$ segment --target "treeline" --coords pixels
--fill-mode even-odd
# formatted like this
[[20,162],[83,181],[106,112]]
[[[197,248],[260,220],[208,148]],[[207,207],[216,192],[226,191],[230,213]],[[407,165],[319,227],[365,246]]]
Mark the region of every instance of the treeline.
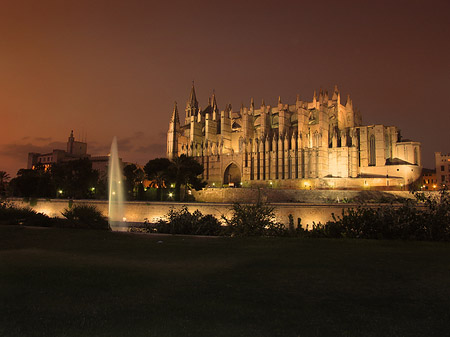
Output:
[[[19,170],[16,177],[10,180],[6,172],[0,172],[0,196],[7,196],[31,198],[58,198],[81,199],[107,199],[108,193],[108,178],[106,173],[101,174],[92,168],[92,163],[86,158],[51,165],[47,168],[42,165],[38,165],[33,169],[23,169]],[[171,160],[164,158],[158,158],[151,160],[142,168],[134,164],[126,165],[123,169],[125,192],[128,200],[185,200],[189,197],[185,190],[194,189],[200,189],[207,184],[199,178],[203,171],[203,166],[191,158],[182,155]]]

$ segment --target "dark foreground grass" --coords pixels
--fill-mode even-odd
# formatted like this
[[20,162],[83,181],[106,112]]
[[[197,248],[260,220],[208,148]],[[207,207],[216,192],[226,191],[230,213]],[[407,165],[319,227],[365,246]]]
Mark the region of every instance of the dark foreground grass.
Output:
[[449,336],[450,327],[450,244],[417,242],[275,238],[211,238],[143,235],[97,231],[62,229],[39,229],[2,226],[0,230],[0,336]]

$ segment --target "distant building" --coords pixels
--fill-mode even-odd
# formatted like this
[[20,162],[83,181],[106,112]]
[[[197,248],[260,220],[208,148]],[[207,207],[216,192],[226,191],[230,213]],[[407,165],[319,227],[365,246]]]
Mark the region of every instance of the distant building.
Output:
[[450,154],[443,154],[439,152],[435,152],[435,160],[436,174],[437,182],[440,186],[441,187],[449,186],[450,178]]
[[423,190],[429,191],[438,190],[440,186],[440,184],[438,184],[436,174],[436,170],[432,169],[423,168],[422,171],[420,182],[420,189]]
[[212,186],[241,186],[291,188],[299,189],[322,188],[378,188],[401,189],[417,180],[421,173],[421,143],[402,139],[399,129],[395,126],[373,125],[362,125],[361,115],[348,96],[345,106],[341,101],[339,89],[335,87],[331,96],[321,89],[318,96],[315,91],[311,101],[302,101],[298,96],[295,104],[284,104],[280,98],[275,106],[266,105],[263,100],[260,107],[256,107],[252,98],[249,107],[242,106],[238,111],[233,111],[231,105],[227,105],[221,112],[217,105],[215,93],[211,97],[206,108],[202,110],[197,101],[194,85],[186,106],[184,124],[180,122],[177,105],[175,105],[169,126],[167,142],[167,157],[172,158],[183,154],[196,158],[204,167],[204,178]]
[[28,153],[28,160],[27,169],[33,169],[38,165],[42,165],[46,170],[52,165],[58,163],[87,158],[91,161],[93,169],[99,171],[101,175],[106,174],[108,170],[109,156],[92,156],[87,153],[87,143],[75,140],[72,130],[68,138],[66,150],[56,149],[48,153]]

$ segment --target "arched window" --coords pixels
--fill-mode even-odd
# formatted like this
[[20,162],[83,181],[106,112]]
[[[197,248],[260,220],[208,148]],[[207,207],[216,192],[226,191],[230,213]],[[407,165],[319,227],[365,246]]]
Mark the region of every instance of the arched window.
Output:
[[375,140],[375,136],[373,135],[371,135],[369,139],[369,166],[375,166],[376,164],[376,151]]
[[414,164],[417,165],[419,164],[418,153],[418,149],[416,146],[414,149]]

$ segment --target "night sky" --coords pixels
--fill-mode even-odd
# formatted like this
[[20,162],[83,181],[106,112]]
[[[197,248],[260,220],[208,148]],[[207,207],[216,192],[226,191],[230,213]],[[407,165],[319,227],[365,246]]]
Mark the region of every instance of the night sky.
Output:
[[276,104],[279,95],[284,103],[294,103],[297,94],[304,100],[311,100],[314,90],[321,88],[331,91],[336,83],[340,87],[342,102],[350,93],[354,105],[361,110],[364,124],[396,125],[401,129],[403,137],[421,142],[424,166],[434,168],[434,151],[450,153],[450,98],[450,0],[406,1],[221,1],[92,1],[44,0],[36,1],[0,0],[0,170],[6,171],[13,177],[19,168],[26,167],[28,152],[43,152],[58,148],[65,149],[65,144],[72,128],[76,138],[87,138],[89,154],[107,155],[113,135],[118,137],[120,156],[126,161],[144,164],[150,159],[165,156],[166,134],[174,102],[178,102],[182,117],[193,79],[200,105],[205,108],[209,97],[215,89],[219,109],[230,103],[236,111],[242,103],[248,106],[252,96],[257,106],[264,97],[266,104]]

